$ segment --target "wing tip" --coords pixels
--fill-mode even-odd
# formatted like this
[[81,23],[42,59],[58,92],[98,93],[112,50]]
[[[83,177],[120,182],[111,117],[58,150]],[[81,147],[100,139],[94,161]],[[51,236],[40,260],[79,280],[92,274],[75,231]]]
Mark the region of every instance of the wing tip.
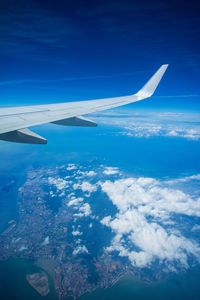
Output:
[[169,65],[170,64],[164,64],[160,66],[160,67],[153,75],[136,95],[140,100],[151,97],[154,93],[158,85],[167,69]]

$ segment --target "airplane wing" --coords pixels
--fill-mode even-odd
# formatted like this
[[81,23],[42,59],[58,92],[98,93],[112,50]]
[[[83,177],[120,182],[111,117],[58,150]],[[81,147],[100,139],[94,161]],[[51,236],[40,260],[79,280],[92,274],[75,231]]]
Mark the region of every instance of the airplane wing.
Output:
[[51,122],[58,125],[73,126],[78,126],[93,127],[98,125],[92,121],[81,116],[83,115],[116,107],[139,101],[148,98],[152,96],[166,70],[169,65],[165,64],[160,67],[157,71],[143,87],[140,91],[133,95],[118,97],[84,101],[74,102],[70,102],[46,105],[41,105],[14,107],[0,108],[0,139],[13,142],[36,144],[46,144],[48,140],[29,130],[28,127]]

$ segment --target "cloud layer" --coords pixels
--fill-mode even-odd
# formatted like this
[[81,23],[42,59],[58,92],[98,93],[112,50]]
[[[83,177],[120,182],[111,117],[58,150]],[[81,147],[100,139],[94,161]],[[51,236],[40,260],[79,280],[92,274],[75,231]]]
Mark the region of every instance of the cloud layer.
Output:
[[[106,166],[102,165],[91,168],[82,167],[78,165],[70,164],[64,169],[69,173],[63,177],[48,177],[48,181],[52,189],[50,192],[52,198],[56,196],[65,197],[65,206],[72,211],[74,226],[72,231],[72,235],[78,246],[74,251],[75,256],[86,251],[88,245],[81,245],[82,239],[85,235],[83,224],[87,224],[87,230],[93,227],[91,221],[101,222],[102,228],[108,227],[114,235],[108,246],[104,248],[105,253],[117,252],[120,257],[127,257],[133,266],[141,268],[147,267],[151,267],[154,262],[158,261],[167,270],[176,270],[189,267],[191,258],[195,261],[200,261],[200,246],[195,234],[199,231],[200,205],[199,189],[200,179],[200,174],[196,174],[188,176],[167,180],[159,180],[154,178],[142,177],[127,177],[116,167]],[[102,199],[105,206],[98,212],[96,200],[99,208],[99,199]],[[107,210],[107,202],[111,202],[115,209]]]
[[199,120],[200,118],[199,114],[194,114],[174,113],[170,112],[162,113],[151,113],[145,112],[145,114],[133,113],[123,113],[119,111],[119,113],[112,114],[103,113],[96,116],[99,120],[96,122],[114,126],[119,129],[115,134],[125,135],[131,137],[143,138],[148,138],[152,136],[178,137],[198,141],[200,138],[200,124]]
[[151,178],[141,178],[134,178],[122,179],[114,181],[108,181],[101,183],[101,187],[118,210],[118,212],[112,219],[110,215],[105,217],[101,220],[102,224],[110,228],[115,234],[110,246],[105,249],[108,251],[117,251],[119,255],[128,257],[133,265],[139,267],[147,267],[157,259],[161,262],[169,266],[175,263],[185,268],[188,268],[188,257],[193,256],[200,261],[200,248],[197,242],[191,240],[184,237],[180,231],[176,227],[176,222],[173,217],[175,215],[183,215],[200,217],[200,198],[191,199],[192,197],[180,190],[169,188],[167,184]]

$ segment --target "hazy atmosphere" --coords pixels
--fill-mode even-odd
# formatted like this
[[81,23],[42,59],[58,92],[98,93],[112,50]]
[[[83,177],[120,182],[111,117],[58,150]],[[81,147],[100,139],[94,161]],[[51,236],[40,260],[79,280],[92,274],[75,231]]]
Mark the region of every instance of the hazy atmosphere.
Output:
[[200,276],[200,130],[200,47],[199,36],[200,32],[199,5],[198,1],[42,1],[2,0],[0,4],[0,107],[49,104],[124,96],[136,93],[162,64],[170,64],[154,94],[151,98],[121,107],[94,113],[86,116],[98,124],[95,128],[62,126],[50,123],[30,128],[48,140],[47,145],[22,144],[0,141],[0,296],[5,300],[46,299],[50,300],[79,298],[83,300],[131,299],[191,299],[198,300],[200,296],[199,280]]

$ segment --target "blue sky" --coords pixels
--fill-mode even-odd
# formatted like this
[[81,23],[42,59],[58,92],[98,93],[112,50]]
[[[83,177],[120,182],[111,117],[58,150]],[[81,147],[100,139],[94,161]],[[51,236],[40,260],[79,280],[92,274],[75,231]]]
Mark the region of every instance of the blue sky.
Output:
[[170,66],[152,101],[135,104],[135,109],[157,109],[190,110],[194,111],[200,110],[199,67],[200,63],[199,46],[199,30],[200,26],[198,1],[127,1],[34,1],[18,1],[2,0],[0,4],[0,57],[1,69],[0,78],[1,100],[0,105],[18,105],[61,102],[124,95],[136,92],[160,65],[168,62]]

